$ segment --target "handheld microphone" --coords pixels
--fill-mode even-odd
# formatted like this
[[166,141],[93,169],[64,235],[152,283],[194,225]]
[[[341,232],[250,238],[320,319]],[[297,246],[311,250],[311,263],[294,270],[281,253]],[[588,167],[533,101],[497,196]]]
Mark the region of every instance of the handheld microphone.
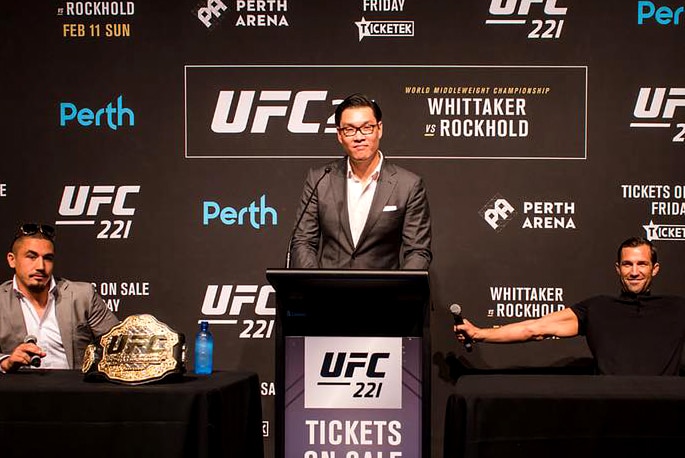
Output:
[[[41,358],[37,355],[32,355],[30,359],[30,361],[29,365],[35,367],[40,367],[41,363]],[[24,343],[30,343],[37,344],[37,339],[35,336],[31,335],[27,335],[24,340]]]
[[303,218],[312,199],[317,190],[320,183],[327,174],[331,172],[332,168],[328,166],[324,168],[324,172],[321,176],[317,181],[310,194],[299,216],[291,234],[289,239],[287,252],[286,259],[286,268],[290,268],[290,261],[291,255],[292,243],[295,233],[299,227],[300,223]]
[[[459,325],[463,324],[463,319],[461,315],[462,311],[460,305],[456,304],[452,304],[450,307],[450,312],[452,313],[455,325]],[[465,339],[463,344],[467,352],[471,352],[473,347],[473,341],[467,334],[463,334]]]

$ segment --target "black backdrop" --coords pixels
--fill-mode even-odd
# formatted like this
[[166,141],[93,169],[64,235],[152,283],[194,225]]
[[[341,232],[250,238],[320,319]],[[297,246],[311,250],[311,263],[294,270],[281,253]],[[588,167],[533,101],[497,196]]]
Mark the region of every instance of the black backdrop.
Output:
[[58,223],[58,275],[93,282],[120,318],[136,313],[150,313],[193,339],[198,319],[210,319],[217,344],[216,368],[256,370],[262,379],[267,453],[273,454],[274,297],[264,275],[266,267],[281,267],[306,169],[341,155],[329,119],[338,100],[357,90],[376,98],[385,112],[382,148],[387,157],[425,177],[434,223],[432,282],[433,456],[439,456],[445,400],[462,364],[486,369],[570,364],[589,355],[583,338],[508,346],[479,345],[468,355],[454,342],[448,305],[460,302],[466,316],[485,326],[546,314],[592,294],[617,290],[613,265],[617,243],[631,235],[650,236],[660,249],[663,269],[656,283],[661,291],[682,292],[678,263],[684,254],[685,85],[682,59],[683,3],[676,1],[506,0],[416,1],[142,1],[5,2],[2,7],[2,107],[3,165],[0,169],[0,235],[7,241],[21,220]]

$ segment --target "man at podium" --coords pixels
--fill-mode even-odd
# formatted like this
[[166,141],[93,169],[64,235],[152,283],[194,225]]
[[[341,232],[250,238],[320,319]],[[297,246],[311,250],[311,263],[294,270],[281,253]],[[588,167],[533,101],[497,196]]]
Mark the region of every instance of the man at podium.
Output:
[[289,249],[288,267],[332,269],[414,269],[427,270],[432,259],[431,244],[431,224],[427,194],[421,177],[392,163],[378,148],[383,134],[382,113],[378,104],[363,94],[353,94],[342,101],[335,110],[337,138],[346,156],[323,166],[310,169],[303,190]]

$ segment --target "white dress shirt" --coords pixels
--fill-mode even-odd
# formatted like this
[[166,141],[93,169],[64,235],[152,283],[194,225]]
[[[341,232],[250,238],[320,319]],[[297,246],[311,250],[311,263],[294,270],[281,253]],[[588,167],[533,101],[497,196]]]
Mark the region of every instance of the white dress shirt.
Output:
[[353,242],[356,247],[360,236],[367,220],[371,205],[376,188],[381,166],[383,159],[382,153],[379,152],[380,160],[373,172],[367,179],[363,181],[358,178],[353,172],[348,157],[347,166],[347,191],[348,213]]
[[16,281],[16,277],[14,277],[13,282],[14,291],[20,301],[28,336],[33,334],[37,339],[37,344],[42,350],[46,352],[46,356],[42,358],[40,369],[69,369],[68,362],[62,340],[56,315],[56,298],[57,286],[53,276],[51,279],[47,305],[42,317],[40,317],[34,307],[18,288]]

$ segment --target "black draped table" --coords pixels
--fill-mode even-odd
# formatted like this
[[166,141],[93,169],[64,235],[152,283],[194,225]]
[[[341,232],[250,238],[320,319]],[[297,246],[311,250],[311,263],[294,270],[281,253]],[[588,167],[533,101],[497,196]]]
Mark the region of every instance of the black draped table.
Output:
[[105,382],[85,382],[80,371],[56,370],[35,370],[0,375],[0,455],[10,457],[130,457],[163,458],[210,457],[263,458],[263,446],[261,401],[257,374],[248,372],[216,372],[210,376],[187,375],[175,382],[128,386]]
[[655,377],[568,375],[494,375],[466,375],[458,379],[454,392],[448,400],[445,421],[445,458],[532,457],[536,456],[553,458],[685,456],[685,377]]

